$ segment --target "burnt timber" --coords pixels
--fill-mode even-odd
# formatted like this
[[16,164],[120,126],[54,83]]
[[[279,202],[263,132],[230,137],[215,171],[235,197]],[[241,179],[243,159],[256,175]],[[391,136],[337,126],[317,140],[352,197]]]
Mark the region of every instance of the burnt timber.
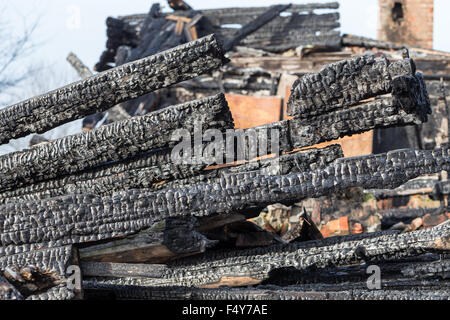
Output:
[[0,112],[1,130],[0,143],[6,143],[11,139],[22,137],[32,133],[42,133],[60,125],[93,113],[104,111],[123,101],[138,97],[146,93],[186,80],[190,79],[219,67],[227,61],[223,56],[223,52],[214,35],[212,35],[198,40],[116,68],[37,97],[22,102],[4,109]]
[[274,160],[254,161],[239,165],[213,169],[205,170],[206,163],[184,165],[172,163],[170,157],[172,149],[166,149],[155,152],[146,153],[130,160],[114,163],[63,177],[64,178],[49,180],[4,192],[0,196],[1,202],[13,202],[21,200],[37,200],[70,194],[94,194],[99,196],[110,195],[114,192],[131,189],[157,189],[166,188],[170,186],[185,185],[213,180],[230,173],[260,170],[273,166],[278,165],[277,170],[278,174],[287,174],[293,172],[301,172],[322,167],[343,156],[340,146],[332,146],[319,150],[315,149],[283,155]]
[[[49,142],[1,158],[0,253],[0,297],[23,299],[75,299],[84,293],[69,287],[68,266],[79,266],[85,278],[82,286],[88,297],[110,292],[118,298],[175,299],[448,299],[449,221],[440,220],[447,212],[445,180],[433,186],[443,206],[433,213],[433,227],[405,233],[395,230],[322,239],[322,235],[304,207],[296,235],[279,236],[275,229],[255,224],[253,219],[268,205],[279,203],[298,205],[299,200],[345,193],[350,189],[396,188],[422,175],[433,174],[443,177],[450,164],[449,146],[444,139],[426,142],[427,149],[414,147],[373,155],[343,158],[343,151],[338,145],[320,149],[294,150],[361,132],[416,125],[418,142],[427,123],[445,109],[446,89],[444,84],[428,81],[436,60],[418,67],[405,50],[388,56],[375,53],[353,58],[346,52],[334,53],[328,51],[370,47],[399,50],[395,45],[339,36],[337,11],[321,15],[311,12],[320,8],[337,9],[336,4],[194,11],[183,2],[174,13],[164,14],[154,4],[148,15],[107,19],[108,46],[96,70],[107,70],[162,51],[213,32],[227,45],[224,51],[211,35],[184,47],[209,39],[215,44],[205,43],[206,58],[193,54],[196,61],[177,60],[175,70],[183,70],[185,63],[199,72],[175,87],[178,77],[161,90],[142,90],[138,99],[135,91],[109,105],[91,111],[102,112],[119,102],[119,115],[111,113],[106,122],[115,122],[82,134]],[[207,128],[224,130],[233,128],[233,119],[224,95],[216,92],[231,89],[241,93],[268,91],[271,95],[286,89],[277,82],[290,56],[296,60],[295,76],[303,76],[291,88],[290,112],[295,117],[277,119],[266,125],[244,128],[243,133],[273,129],[278,131],[280,147],[269,159],[257,158],[250,162],[250,149],[261,146],[248,145],[249,153],[240,158],[227,159],[226,164],[208,167],[204,164],[172,163],[172,133],[180,127],[195,131],[195,120],[202,119]],[[368,290],[364,270],[371,263],[379,265],[386,277],[379,291]],[[414,215],[425,221],[421,210],[377,212],[386,226],[392,216],[408,223]],[[253,55],[259,56],[265,68],[236,67],[256,60]],[[321,57],[315,63],[324,67],[318,71],[304,65],[320,52]],[[233,65],[218,69],[226,60],[223,54],[227,49]],[[147,79],[132,82],[140,91]],[[227,28],[231,23],[242,24],[243,28]],[[98,115],[86,129],[95,128]],[[201,70],[207,74],[194,80]],[[119,122],[114,121],[130,116],[134,118]],[[77,110],[76,118],[87,115]],[[267,135],[262,142],[274,142]],[[77,68],[84,68],[72,57]],[[20,116],[11,123],[21,123]],[[245,62],[248,54],[254,60]]]
[[338,159],[335,163],[321,169],[278,176],[267,175],[256,172],[246,172],[227,175],[213,182],[158,191],[130,190],[116,193],[111,196],[99,197],[92,195],[70,195],[38,201],[14,202],[0,206],[1,210],[0,218],[3,222],[1,227],[0,244],[4,246],[54,241],[67,244],[106,239],[118,236],[125,236],[149,227],[156,221],[171,217],[194,216],[198,217],[239,212],[247,208],[262,207],[275,202],[287,203],[308,197],[316,197],[356,186],[367,188],[379,187],[394,188],[418,176],[448,169],[450,164],[449,150],[448,146],[432,151],[404,150],[391,152],[387,154]]
[[[63,174],[68,174],[111,161],[122,160],[152,149],[171,146],[176,142],[171,140],[173,132],[179,128],[184,128],[193,132],[195,119],[201,121],[202,129],[213,128],[233,128],[232,118],[223,94],[219,94],[213,97],[206,98],[167,108],[144,116],[122,121],[101,127],[95,130],[66,137],[22,151],[0,157],[0,181],[1,189],[4,190],[54,177]],[[123,139],[123,137],[133,133],[133,138]]]

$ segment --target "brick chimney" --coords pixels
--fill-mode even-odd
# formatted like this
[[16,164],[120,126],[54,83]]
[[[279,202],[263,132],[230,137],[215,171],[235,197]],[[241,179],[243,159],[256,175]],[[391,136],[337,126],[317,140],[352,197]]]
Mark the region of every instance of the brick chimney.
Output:
[[396,42],[413,46],[432,49],[433,45],[433,26],[434,0],[379,0],[379,16],[378,39],[384,41]]

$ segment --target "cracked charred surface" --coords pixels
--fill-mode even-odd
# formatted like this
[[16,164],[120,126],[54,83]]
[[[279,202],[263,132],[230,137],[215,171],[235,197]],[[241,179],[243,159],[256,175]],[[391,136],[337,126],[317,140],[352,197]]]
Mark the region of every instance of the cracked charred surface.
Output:
[[[294,268],[281,268],[270,273],[269,278],[263,282],[263,284],[280,286],[295,285],[309,286],[311,288],[317,285],[342,286],[349,288],[349,285],[360,286],[363,282],[366,286],[368,277],[367,270],[368,266],[375,265],[379,267],[383,277],[382,286],[392,288],[408,287],[413,286],[425,288],[426,287],[450,286],[449,281],[445,282],[449,277],[449,265],[448,254],[425,254],[419,256],[387,261],[382,260],[369,262],[354,266],[349,266],[334,268],[298,270]],[[418,285],[417,281],[423,281],[423,285]],[[425,281],[430,281],[426,284],[425,285]]]
[[202,129],[213,128],[225,129],[233,127],[233,120],[223,93],[218,95],[170,107],[142,116],[104,126],[97,129],[66,137],[19,152],[12,153],[0,157],[0,189],[5,190],[56,177],[60,175],[73,173],[112,161],[123,160],[155,148],[165,147],[176,144],[172,139],[172,135],[179,127],[193,132],[194,126],[194,121],[199,120],[202,124]]
[[23,300],[23,297],[19,291],[9,282],[4,277],[0,275],[0,301],[3,300]]
[[297,80],[292,87],[291,94],[288,104],[288,114],[294,116],[305,119],[329,112],[330,111],[354,105],[363,100],[385,94],[390,93],[395,93],[395,78],[407,76],[415,79],[420,82],[423,78],[420,74],[416,78],[416,69],[414,61],[408,58],[398,61],[392,63],[385,57],[376,58],[372,55],[364,55],[330,64],[326,65],[321,70],[316,73],[308,74]]
[[41,133],[65,123],[88,115],[106,110],[121,102],[136,98],[146,93],[190,79],[213,70],[227,62],[222,49],[213,34],[200,39],[140,60],[123,65],[37,97],[22,102],[4,109],[0,111],[0,144],[6,143],[11,139],[22,137],[32,133]]
[[323,142],[329,141],[353,134],[357,134],[374,129],[419,124],[426,122],[431,111],[430,102],[422,75],[418,72],[414,77],[406,75],[399,76],[390,81],[392,95],[379,97],[373,101],[366,102],[343,109],[313,113],[308,115],[306,111],[297,115],[291,119],[244,130],[247,132],[272,129],[279,130],[280,150],[285,151],[309,146]]
[[63,177],[42,182],[0,193],[0,203],[15,202],[25,200],[38,200],[70,194],[81,194],[86,193],[101,196],[110,195],[114,192],[131,189],[151,189],[156,190],[164,188],[203,182],[209,182],[226,174],[249,171],[274,169],[277,174],[286,174],[294,172],[299,172],[317,169],[325,166],[338,158],[344,157],[340,146],[335,145],[322,149],[312,149],[305,152],[297,152],[292,154],[284,155],[272,160],[255,161],[239,165],[204,171],[206,164],[177,164],[171,161],[171,149],[167,149],[148,153],[128,160],[91,169],[83,172],[79,172]]
[[176,164],[171,161],[171,148],[153,150],[125,160],[111,163],[61,177],[36,183],[0,193],[0,203],[12,202],[26,200],[38,200],[75,193],[90,193],[98,195],[106,195],[117,191],[136,188],[150,188],[154,183],[162,180],[181,179],[199,174],[206,166],[206,164],[192,164],[188,165]]
[[322,290],[310,290],[296,286],[283,287],[275,286],[259,286],[252,288],[216,288],[212,289],[181,287],[151,287],[132,285],[121,285],[99,282],[85,281],[84,284],[86,291],[87,299],[93,299],[105,297],[119,300],[123,299],[127,300],[131,299],[136,300],[448,300],[450,296],[448,290],[424,289],[418,289],[409,291],[385,289],[379,290],[357,289],[328,291]]
[[26,299],[41,299],[45,300],[52,299],[70,299],[75,297],[75,292],[67,287],[66,271],[69,266],[75,263],[76,259],[76,255],[72,246],[60,246],[56,243],[39,243],[41,244],[0,246],[0,274],[3,274],[8,280],[21,294]]
[[294,173],[278,176],[272,176],[257,171],[229,174],[210,183],[202,183],[157,191],[139,190],[131,190],[115,193],[111,196],[99,197],[92,195],[71,195],[37,201],[27,201],[0,205],[0,245],[4,246],[53,241],[59,241],[63,244],[79,243],[129,235],[149,227],[156,221],[171,217],[208,216],[215,214],[234,214],[246,209],[264,206],[275,202],[294,203],[305,197],[317,197],[353,187],[372,188],[377,187],[394,188],[418,176],[449,169],[450,163],[449,148],[446,146],[432,151],[410,150],[400,150],[383,154],[339,159],[327,167],[307,172]]
[[214,288],[222,285],[237,286],[244,286],[258,283],[268,278],[271,271],[281,268],[292,267],[302,271],[311,268],[323,269],[332,266],[336,267],[370,261],[396,259],[432,252],[442,253],[450,251],[450,223],[445,223],[437,227],[431,229],[404,234],[370,235],[351,236],[283,245],[237,251],[209,252],[199,257],[176,260],[167,264],[167,269],[163,269],[157,277],[135,278],[123,278],[112,280],[101,280],[112,284],[123,285],[168,286],[191,286],[207,288]]

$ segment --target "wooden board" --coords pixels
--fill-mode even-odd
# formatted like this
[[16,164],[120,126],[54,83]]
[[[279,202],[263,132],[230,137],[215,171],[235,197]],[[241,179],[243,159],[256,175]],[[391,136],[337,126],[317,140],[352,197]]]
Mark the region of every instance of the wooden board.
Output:
[[235,128],[240,129],[244,129],[272,123],[281,120],[282,99],[276,96],[260,97],[245,96],[243,95],[226,94],[226,99],[230,108],[235,124]]

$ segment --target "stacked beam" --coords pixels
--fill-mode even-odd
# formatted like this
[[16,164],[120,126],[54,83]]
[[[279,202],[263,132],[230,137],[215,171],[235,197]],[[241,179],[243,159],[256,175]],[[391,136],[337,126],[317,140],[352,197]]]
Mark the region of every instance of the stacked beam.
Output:
[[[418,293],[410,290],[414,281],[408,278],[400,283],[392,281],[378,293],[367,291],[360,279],[349,285],[333,286],[324,280],[335,271],[353,264],[376,261],[384,266],[394,260],[405,264],[412,257],[449,253],[449,223],[412,233],[388,232],[318,240],[311,228],[309,241],[290,243],[263,230],[251,229],[257,244],[247,243],[253,249],[223,250],[223,240],[207,238],[210,234],[239,222],[245,235],[246,218],[254,217],[265,206],[279,202],[290,204],[305,198],[331,194],[351,187],[376,188],[396,188],[415,177],[450,169],[450,150],[447,144],[433,150],[400,150],[378,155],[344,158],[338,145],[320,149],[294,150],[339,137],[378,128],[426,122],[431,108],[422,75],[415,72],[414,62],[409,57],[396,62],[365,56],[326,66],[316,74],[299,79],[293,86],[289,107],[292,119],[246,130],[241,133],[262,132],[266,134],[258,143],[272,142],[271,128],[278,131],[280,148],[270,158],[252,158],[250,151],[259,148],[248,140],[243,158],[227,164],[207,167],[210,163],[173,163],[172,155],[176,142],[170,138],[177,128],[185,128],[195,138],[195,120],[201,120],[204,126],[199,129],[220,129],[224,133],[233,127],[232,118],[223,94],[174,106],[34,147],[28,150],[0,157],[0,269],[1,297],[35,299],[66,299],[79,297],[82,292],[69,286],[68,266],[79,265],[85,277],[83,284],[88,297],[111,291],[119,298],[180,298],[203,299],[224,297],[253,299],[258,297],[301,298],[445,298],[445,286],[423,285]],[[217,47],[199,54],[196,69],[212,68],[211,60],[220,65],[225,60],[213,36],[199,41],[204,48]],[[420,258],[418,262],[406,265],[405,277],[430,271],[434,280],[441,272],[436,262]],[[313,268],[319,281],[301,286],[292,285]],[[181,71],[186,63],[172,56]],[[277,272],[287,268],[293,271],[284,277]],[[246,290],[222,287],[255,286]],[[34,281],[35,290],[24,284]],[[109,74],[116,74],[119,69],[110,69]],[[82,104],[89,98],[80,96]],[[155,267],[148,263],[164,263]]]

